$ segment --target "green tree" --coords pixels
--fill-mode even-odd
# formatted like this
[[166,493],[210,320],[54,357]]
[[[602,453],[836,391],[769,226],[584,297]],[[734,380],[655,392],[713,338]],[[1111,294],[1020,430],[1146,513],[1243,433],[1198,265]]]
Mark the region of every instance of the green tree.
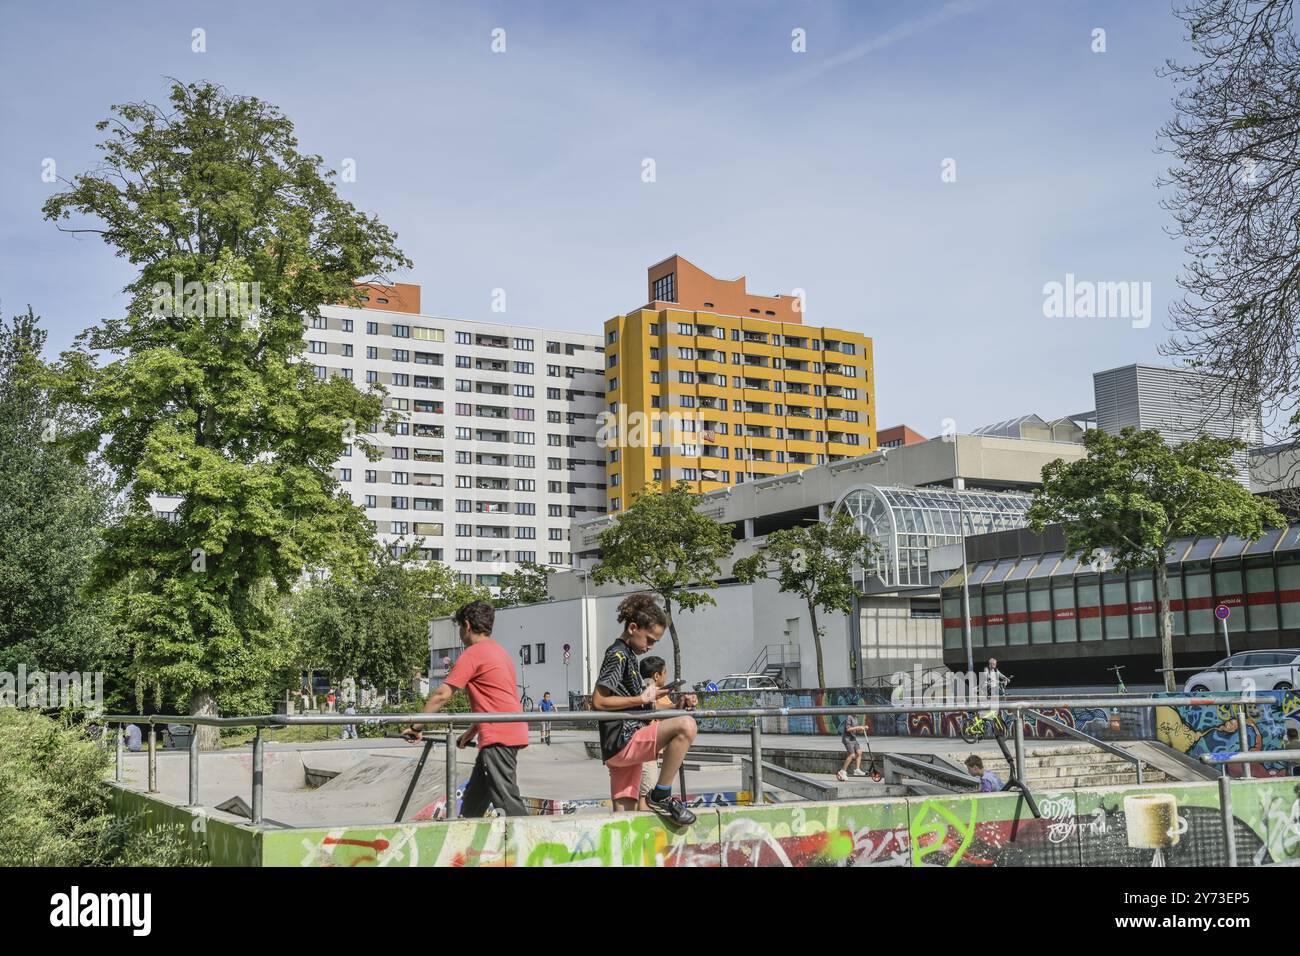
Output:
[[[764,578],[776,581],[781,592],[797,594],[803,598],[808,609],[816,656],[818,688],[826,688],[822,640],[824,629],[819,625],[818,612],[852,614],[857,589],[852,577],[852,569],[856,566],[865,567],[875,559],[876,547],[871,538],[859,531],[853,519],[847,513],[839,512],[829,520],[779,530],[768,535],[760,552],[736,562],[735,573],[739,580],[753,582]],[[858,652],[853,649],[854,683],[857,683],[856,664]]]
[[695,510],[700,495],[692,492],[683,480],[667,490],[651,483],[645,492],[633,495],[630,506],[598,536],[602,560],[591,572],[595,583],[616,582],[646,588],[661,597],[667,614],[673,647],[673,676],[681,676],[681,649],[673,607],[688,611],[717,603],[709,593],[689,588],[714,588],[720,570],[718,562],[730,557],[735,545],[730,529]]
[[551,569],[531,562],[521,562],[514,571],[501,574],[499,582],[499,593],[493,604],[498,608],[547,602],[549,598],[547,583],[548,575],[552,573]]
[[448,566],[439,562],[419,563],[412,558],[418,546],[398,557],[386,547],[375,547],[372,560],[353,578],[336,577],[313,581],[299,588],[293,599],[292,626],[301,641],[303,666],[330,671],[336,680],[351,676],[362,686],[409,687],[413,676],[423,671],[428,663],[428,625],[434,618],[446,616],[467,601],[488,598],[487,590],[462,583]]
[[115,648],[111,622],[99,602],[86,600],[81,594],[93,559],[101,544],[101,529],[112,509],[108,477],[96,460],[83,461],[56,440],[61,432],[77,427],[67,408],[58,407],[42,384],[40,356],[46,336],[30,306],[26,313],[0,323],[0,487],[5,491],[0,497],[0,670],[14,672],[21,663],[30,671],[98,671]]
[[1282,526],[1286,523],[1271,501],[1256,497],[1235,480],[1230,455],[1244,447],[1241,441],[1204,436],[1170,447],[1155,430],[1141,431],[1129,427],[1117,437],[1097,429],[1085,434],[1086,458],[1069,463],[1059,460],[1043,467],[1043,482],[1028,513],[1032,529],[1041,532],[1049,523],[1063,526],[1069,554],[1095,564],[1104,550],[1109,552],[1116,570],[1150,570],[1155,583],[1157,619],[1166,689],[1174,692],[1172,625],[1167,569],[1171,542],[1184,537],[1237,535],[1251,540],[1261,537],[1266,526]]
[[[109,319],[86,331],[57,367],[62,393],[88,416],[76,444],[87,453],[101,446],[125,499],[126,513],[109,527],[91,581],[100,591],[121,587],[123,625],[134,644],[133,669],[146,684],[160,683],[193,713],[216,714],[219,701],[280,664],[271,590],[285,593],[303,573],[322,565],[347,566],[364,560],[372,541],[371,527],[333,477],[333,465],[355,433],[382,420],[382,395],[361,393],[345,378],[318,379],[303,355],[303,326],[324,304],[357,302],[355,279],[410,265],[387,227],[339,198],[319,157],[299,153],[291,122],[275,108],[253,97],[234,96],[208,83],[171,88],[170,110],[147,103],[114,106],[98,169],[76,177],[43,207],[54,222],[85,216],[66,231],[96,233],[138,269],[124,317]],[[171,520],[152,512],[149,495],[177,496]],[[203,733],[203,747],[216,747],[216,734]],[[354,442],[374,458],[372,446],[359,436]]]

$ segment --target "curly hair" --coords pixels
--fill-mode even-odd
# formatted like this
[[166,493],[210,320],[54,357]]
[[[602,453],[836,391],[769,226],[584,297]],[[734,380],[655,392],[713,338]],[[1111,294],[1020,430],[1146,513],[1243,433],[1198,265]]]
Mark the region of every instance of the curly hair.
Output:
[[667,627],[668,622],[667,615],[652,594],[643,592],[629,595],[618,606],[617,620],[626,628],[634,624],[641,629],[647,629],[653,626]]

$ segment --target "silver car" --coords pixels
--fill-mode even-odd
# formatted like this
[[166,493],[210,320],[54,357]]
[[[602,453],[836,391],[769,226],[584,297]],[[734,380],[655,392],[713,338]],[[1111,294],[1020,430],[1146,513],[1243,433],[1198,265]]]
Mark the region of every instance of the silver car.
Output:
[[1187,680],[1184,689],[1186,693],[1198,693],[1216,691],[1239,691],[1248,683],[1247,690],[1288,690],[1300,685],[1300,649],[1281,649],[1281,650],[1240,652],[1220,661],[1211,668],[1194,675]]
[[779,689],[778,685],[771,677],[761,674],[733,674],[716,681],[719,691],[762,690],[774,690]]

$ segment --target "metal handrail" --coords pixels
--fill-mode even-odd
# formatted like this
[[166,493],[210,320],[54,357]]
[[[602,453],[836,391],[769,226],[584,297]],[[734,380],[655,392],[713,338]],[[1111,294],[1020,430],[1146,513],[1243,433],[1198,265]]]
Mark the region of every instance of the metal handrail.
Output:
[[[105,724],[118,724],[115,779],[119,784],[123,778],[124,734],[120,724],[139,723],[148,724],[148,793],[157,793],[156,725],[170,723],[196,726],[256,728],[253,744],[251,822],[262,823],[264,742],[262,729],[300,725],[409,724],[445,726],[447,819],[453,818],[457,810],[454,797],[456,754],[454,726],[487,723],[580,723],[619,720],[661,720],[680,716],[739,718],[927,713],[937,709],[934,702],[924,706],[893,706],[877,705],[722,709],[666,709],[651,711],[608,711],[497,713],[452,713],[429,712],[371,715],[256,715],[244,717],[218,717],[199,715],[104,715],[99,719]],[[1065,698],[1055,701],[1012,701],[978,697],[973,701],[958,703],[943,702],[942,709],[970,712],[985,712],[991,707],[1016,712],[1016,764],[1023,772],[1024,748],[1022,729],[1024,711],[1037,707],[1065,708],[1092,704],[1088,698]],[[1188,696],[1156,698],[1140,696],[1110,700],[1111,706],[1144,707],[1234,704],[1241,718],[1247,705],[1279,706],[1274,699],[1219,694],[1199,697]],[[191,735],[189,753],[189,807],[199,808],[198,735]],[[750,729],[754,763],[754,792],[761,795],[761,727],[757,719]],[[685,796],[685,771],[681,775],[682,792]]]
[[1134,764],[1136,775],[1136,783],[1140,785],[1143,781],[1142,761],[1134,755],[1122,749],[1046,715],[1031,710],[1024,712],[1029,714],[1037,721],[1043,722],[1071,736],[1084,741],[1098,748],[1103,751],[1122,758]]
[[[1199,759],[1204,763],[1221,765],[1223,772],[1219,779],[1219,798],[1226,859],[1229,867],[1237,867],[1235,820],[1232,808],[1231,786],[1233,782],[1227,771],[1230,764],[1276,763],[1300,763],[1300,750],[1291,748],[1275,751],[1243,751],[1231,753],[1201,755]],[[1243,730],[1243,748],[1246,743]]]

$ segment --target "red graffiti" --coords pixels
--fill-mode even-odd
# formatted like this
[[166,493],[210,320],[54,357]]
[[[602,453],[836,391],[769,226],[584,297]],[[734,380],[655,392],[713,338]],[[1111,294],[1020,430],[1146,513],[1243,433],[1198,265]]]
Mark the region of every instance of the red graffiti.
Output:
[[325,844],[336,845],[345,845],[366,847],[375,850],[377,854],[387,849],[390,845],[388,840],[381,838],[376,839],[372,841],[366,841],[342,838],[325,837],[322,842]]

